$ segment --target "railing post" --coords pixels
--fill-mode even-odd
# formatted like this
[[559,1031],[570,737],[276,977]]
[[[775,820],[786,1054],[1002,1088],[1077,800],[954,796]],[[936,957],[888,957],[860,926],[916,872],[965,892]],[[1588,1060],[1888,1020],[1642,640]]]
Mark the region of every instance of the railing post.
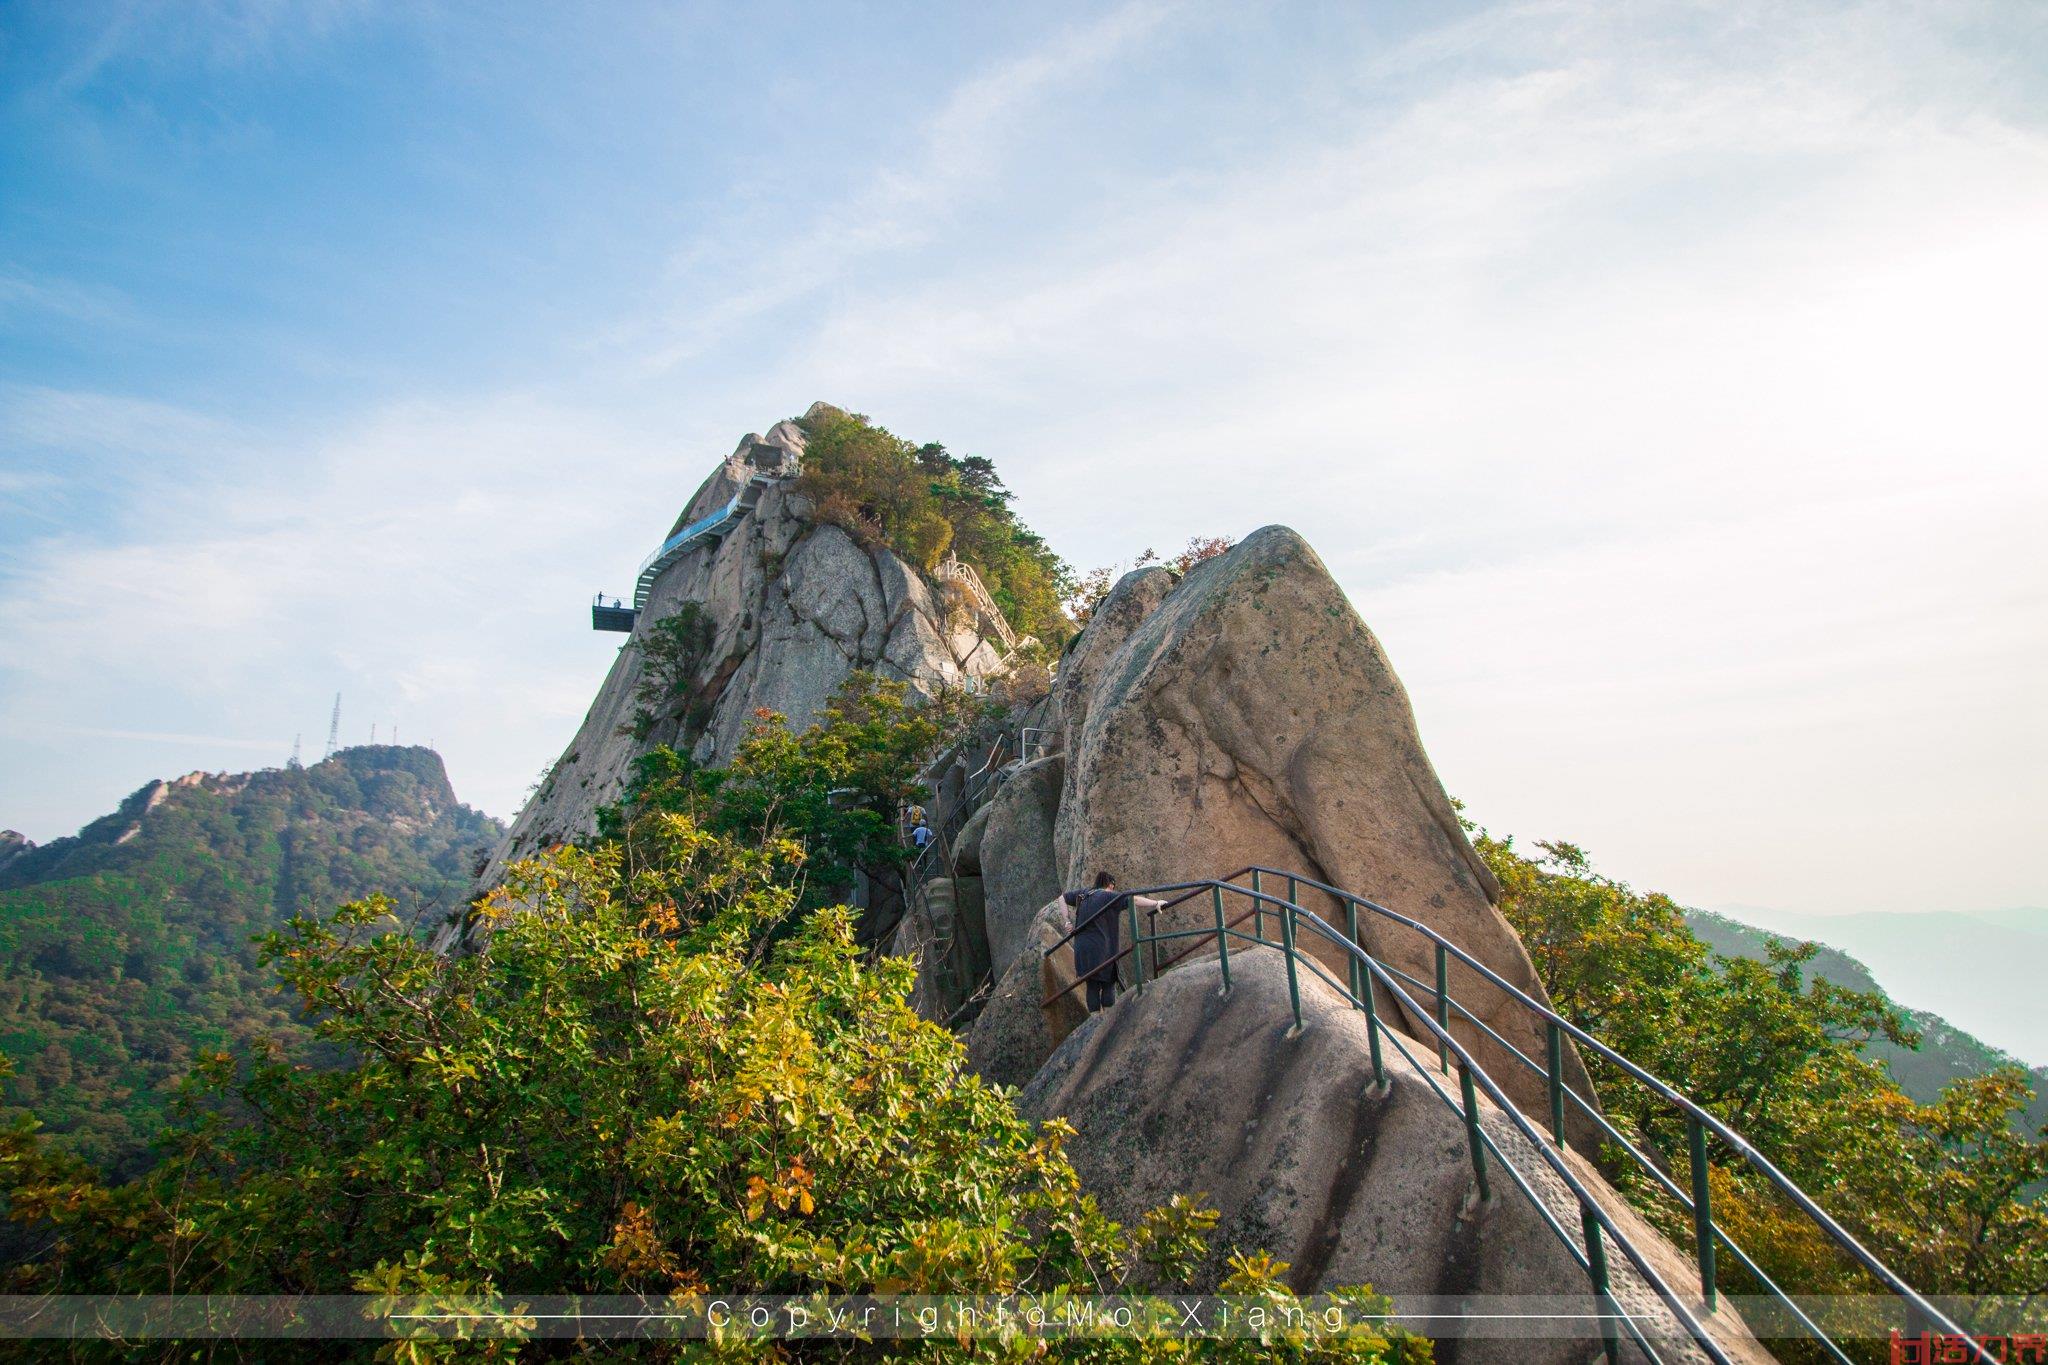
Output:
[[1218,885],[1212,885],[1212,902],[1214,913],[1216,935],[1223,988],[1227,992],[1230,988],[1231,980],[1222,887]]
[[1286,960],[1286,971],[1295,1031],[1299,1032],[1303,1026],[1295,943],[1296,933],[1293,904],[1289,903],[1282,907],[1280,913],[1283,948]]
[[1263,942],[1263,900],[1260,871],[1254,868],[1251,875],[1254,916],[1254,941]]
[[1449,1051],[1447,1039],[1449,1028],[1449,1016],[1447,984],[1448,980],[1448,957],[1445,945],[1438,942],[1435,953],[1436,989],[1436,1011],[1437,1021],[1442,1031],[1437,1038],[1441,1072],[1448,1074]]
[[1481,1201],[1491,1199],[1485,1160],[1485,1154],[1478,1114],[1475,1086],[1469,1066],[1462,1061],[1459,1071],[1469,1148]]
[[1557,1021],[1547,1021],[1547,1073],[1552,1125],[1555,1143],[1560,1147],[1564,1145],[1565,1123],[1565,1102],[1563,1072],[1562,1030]]
[[[1348,939],[1354,948],[1359,947],[1358,934],[1358,909],[1356,901],[1346,900],[1346,930]],[[1361,992],[1361,966],[1358,957],[1355,953],[1346,955],[1349,969],[1348,976],[1351,993],[1355,1002]]]
[[1145,977],[1143,961],[1142,945],[1139,934],[1136,901],[1134,897],[1126,896],[1125,901],[1130,943],[1130,958],[1132,969],[1134,989],[1142,989]]
[[1362,1001],[1367,1017],[1371,1060],[1376,1086],[1384,1091],[1387,1083],[1383,1062],[1379,1026],[1374,998],[1374,984],[1371,974],[1368,970],[1365,975],[1365,989],[1362,996]]
[[1150,975],[1155,978],[1160,974],[1160,953],[1157,923],[1157,909],[1147,911],[1148,932],[1151,939],[1151,958]]
[[1696,1115],[1688,1114],[1688,1132],[1692,1178],[1692,1190],[1697,1259],[1700,1268],[1704,1306],[1710,1314],[1716,1307],[1715,1249],[1704,1125]]
[[1582,1226],[1586,1248],[1589,1275],[1599,1311],[1604,1354],[1610,1365],[1618,1361],[1618,1338],[1612,1315],[1612,1302],[1606,1258],[1599,1222],[1582,1202]]

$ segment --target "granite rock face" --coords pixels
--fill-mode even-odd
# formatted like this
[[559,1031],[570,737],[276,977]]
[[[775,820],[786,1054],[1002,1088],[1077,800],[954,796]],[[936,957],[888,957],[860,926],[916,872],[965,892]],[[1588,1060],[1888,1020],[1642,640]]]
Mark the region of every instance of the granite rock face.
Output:
[[[959,687],[998,670],[997,655],[976,632],[955,629],[924,576],[884,547],[865,547],[838,526],[818,522],[794,482],[784,480],[763,489],[758,504],[725,537],[700,542],[664,571],[577,732],[493,853],[481,877],[486,885],[500,878],[506,863],[592,831],[598,807],[618,800],[635,759],[659,743],[688,748],[701,763],[729,760],[761,707],[782,712],[795,727],[809,723],[853,671],[866,670],[909,683],[919,693]],[[642,738],[633,733],[644,659],[638,645],[653,624],[682,610],[694,603],[711,630],[682,715],[666,718]],[[757,472],[793,471],[802,454],[803,433],[795,422],[781,422],[764,435],[748,434],[693,495],[669,535],[725,506]]]
[[1071,953],[1049,950],[1072,929],[1072,910],[1056,895],[1035,914],[1025,936],[1025,944],[995,983],[990,1000],[964,1036],[970,1063],[983,1078],[1017,1088],[1030,1083],[1061,1042],[1087,1019],[1085,1004],[1077,989]]
[[[1170,884],[1261,865],[1344,888],[1439,931],[1515,987],[1541,1002],[1545,995],[1521,942],[1492,904],[1499,890],[1466,836],[1420,741],[1409,700],[1381,647],[1311,548],[1292,530],[1270,526],[1179,578],[1157,566],[1128,574],[1114,586],[1061,666],[1052,721],[1064,758],[1048,850],[1041,833],[1048,797],[1035,791],[1029,821],[1005,822],[998,808],[977,848],[986,883],[991,960],[999,977],[1008,967],[1031,911],[1056,889],[1083,885],[1105,870],[1126,887]],[[1452,995],[1528,1056],[1542,1059],[1546,1042],[1540,1022],[1479,973],[1452,960]],[[1426,983],[1435,979],[1434,944],[1399,921],[1366,913],[1360,919],[1359,939],[1379,960]],[[1475,1026],[1454,1019],[1454,1031],[1518,1097],[1541,1107],[1545,1084]],[[1212,923],[1212,906],[1201,897],[1160,917],[1161,929],[1190,930]],[[1340,978],[1348,972],[1343,948],[1305,929],[1300,942]],[[1347,916],[1335,899],[1303,890],[1297,900],[1342,933]],[[1571,1080],[1583,1086],[1584,1072],[1568,1051]],[[1410,1016],[1411,1031],[1426,1037],[1423,1019]]]
[[[1466,1294],[1568,1296],[1586,1305],[1587,1274],[1496,1162],[1485,1202],[1479,1196],[1461,1114],[1431,1090],[1431,1077],[1388,1048],[1386,1089],[1374,1083],[1363,1013],[1316,980],[1303,987],[1303,1029],[1295,1032],[1280,953],[1256,946],[1233,958],[1231,989],[1226,993],[1214,958],[1171,971],[1075,1028],[1024,1088],[1019,1107],[1035,1120],[1061,1115],[1077,1129],[1067,1148],[1084,1183],[1111,1217],[1128,1223],[1177,1194],[1197,1192],[1221,1214],[1200,1283],[1215,1283],[1229,1250],[1260,1248],[1289,1264],[1293,1287],[1302,1292],[1369,1283],[1386,1294],[1458,1297]],[[1568,1187],[1503,1112],[1481,1098],[1481,1125],[1565,1229],[1579,1228],[1579,1208]],[[1607,1209],[1623,1209],[1623,1227],[1653,1268],[1698,1311],[1697,1275],[1688,1258],[1639,1221],[1589,1164],[1568,1151],[1560,1158]],[[1580,1364],[1597,1352],[1597,1340],[1517,1336],[1513,1339],[1450,1339],[1438,1344],[1440,1360]],[[1612,1257],[1615,1297],[1651,1329],[1676,1327],[1653,1288],[1617,1250]],[[975,1062],[1002,1080],[1031,1062],[1014,1028],[981,1039],[987,1013],[968,1042]],[[1725,1303],[1714,1319],[1737,1361],[1769,1361]],[[1690,1343],[1673,1343],[1667,1359],[1705,1359]]]
[[1057,754],[1019,766],[1001,784],[987,806],[989,816],[974,849],[984,884],[989,961],[999,967],[1008,964],[1024,944],[1029,926],[1040,907],[1064,890],[1052,840],[1065,772],[1065,756]]

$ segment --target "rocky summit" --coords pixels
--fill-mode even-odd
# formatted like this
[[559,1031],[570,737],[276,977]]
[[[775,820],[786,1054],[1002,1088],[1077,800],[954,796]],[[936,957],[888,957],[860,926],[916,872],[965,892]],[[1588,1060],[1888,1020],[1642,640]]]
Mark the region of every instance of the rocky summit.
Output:
[[[999,649],[971,619],[945,609],[936,585],[884,544],[865,544],[844,528],[821,519],[796,484],[807,440],[798,421],[781,421],[762,434],[747,433],[693,495],[669,532],[670,539],[730,506],[751,484],[756,501],[726,527],[688,542],[656,576],[633,628],[579,728],[493,854],[484,879],[494,881],[507,862],[593,830],[597,808],[619,799],[635,759],[661,743],[688,751],[701,763],[728,759],[761,709],[777,711],[798,727],[809,722],[856,669],[905,682],[919,692],[965,687],[1000,671]],[[668,715],[644,716],[650,635],[662,622],[688,618],[699,630],[667,689],[688,702]],[[807,410],[806,420],[838,413],[821,402]]]

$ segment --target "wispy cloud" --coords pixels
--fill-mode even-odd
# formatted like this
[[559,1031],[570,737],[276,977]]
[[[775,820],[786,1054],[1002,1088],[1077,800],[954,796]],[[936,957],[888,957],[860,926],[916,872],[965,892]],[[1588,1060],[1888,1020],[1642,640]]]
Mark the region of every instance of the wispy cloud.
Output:
[[70,737],[142,742],[277,753],[280,747],[275,739],[250,739],[231,736],[186,734],[60,725],[51,728],[53,733]]
[[875,253],[901,250],[939,235],[960,198],[997,173],[1016,129],[1044,100],[1112,65],[1118,57],[1156,32],[1176,11],[1161,0],[1132,0],[1093,21],[1062,32],[1034,51],[1006,59],[958,84],[912,139],[917,151],[903,161],[875,167],[861,189],[839,202],[816,206],[806,217],[812,226],[765,247],[750,225],[737,241],[702,232],[670,264],[687,302],[671,308],[668,315],[624,335],[626,343],[642,349],[639,365],[649,373],[667,370],[732,336],[733,329],[811,294]]
[[17,450],[34,449],[66,454],[197,457],[226,460],[246,452],[251,439],[231,421],[176,405],[112,393],[21,385],[0,385],[0,439]]

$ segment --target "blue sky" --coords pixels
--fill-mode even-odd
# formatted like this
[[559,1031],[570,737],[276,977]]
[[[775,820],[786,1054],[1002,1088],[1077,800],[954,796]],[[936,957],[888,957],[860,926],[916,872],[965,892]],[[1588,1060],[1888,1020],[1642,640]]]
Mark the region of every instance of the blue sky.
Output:
[[1608,871],[1692,902],[1821,912],[2048,904],[2048,550],[2041,324],[2048,298],[2048,10],[2031,3],[807,6],[16,2],[0,9],[0,822],[42,840],[71,831],[153,776],[281,762],[298,732],[316,754],[338,689],[347,739],[435,740],[465,798],[504,816],[571,734],[617,642],[587,630],[587,594],[615,590],[732,441],[822,397],[999,464],[1027,517],[1081,568],[1281,520],[1316,543],[1402,671],[1445,783],[1496,831],[1580,841]]

